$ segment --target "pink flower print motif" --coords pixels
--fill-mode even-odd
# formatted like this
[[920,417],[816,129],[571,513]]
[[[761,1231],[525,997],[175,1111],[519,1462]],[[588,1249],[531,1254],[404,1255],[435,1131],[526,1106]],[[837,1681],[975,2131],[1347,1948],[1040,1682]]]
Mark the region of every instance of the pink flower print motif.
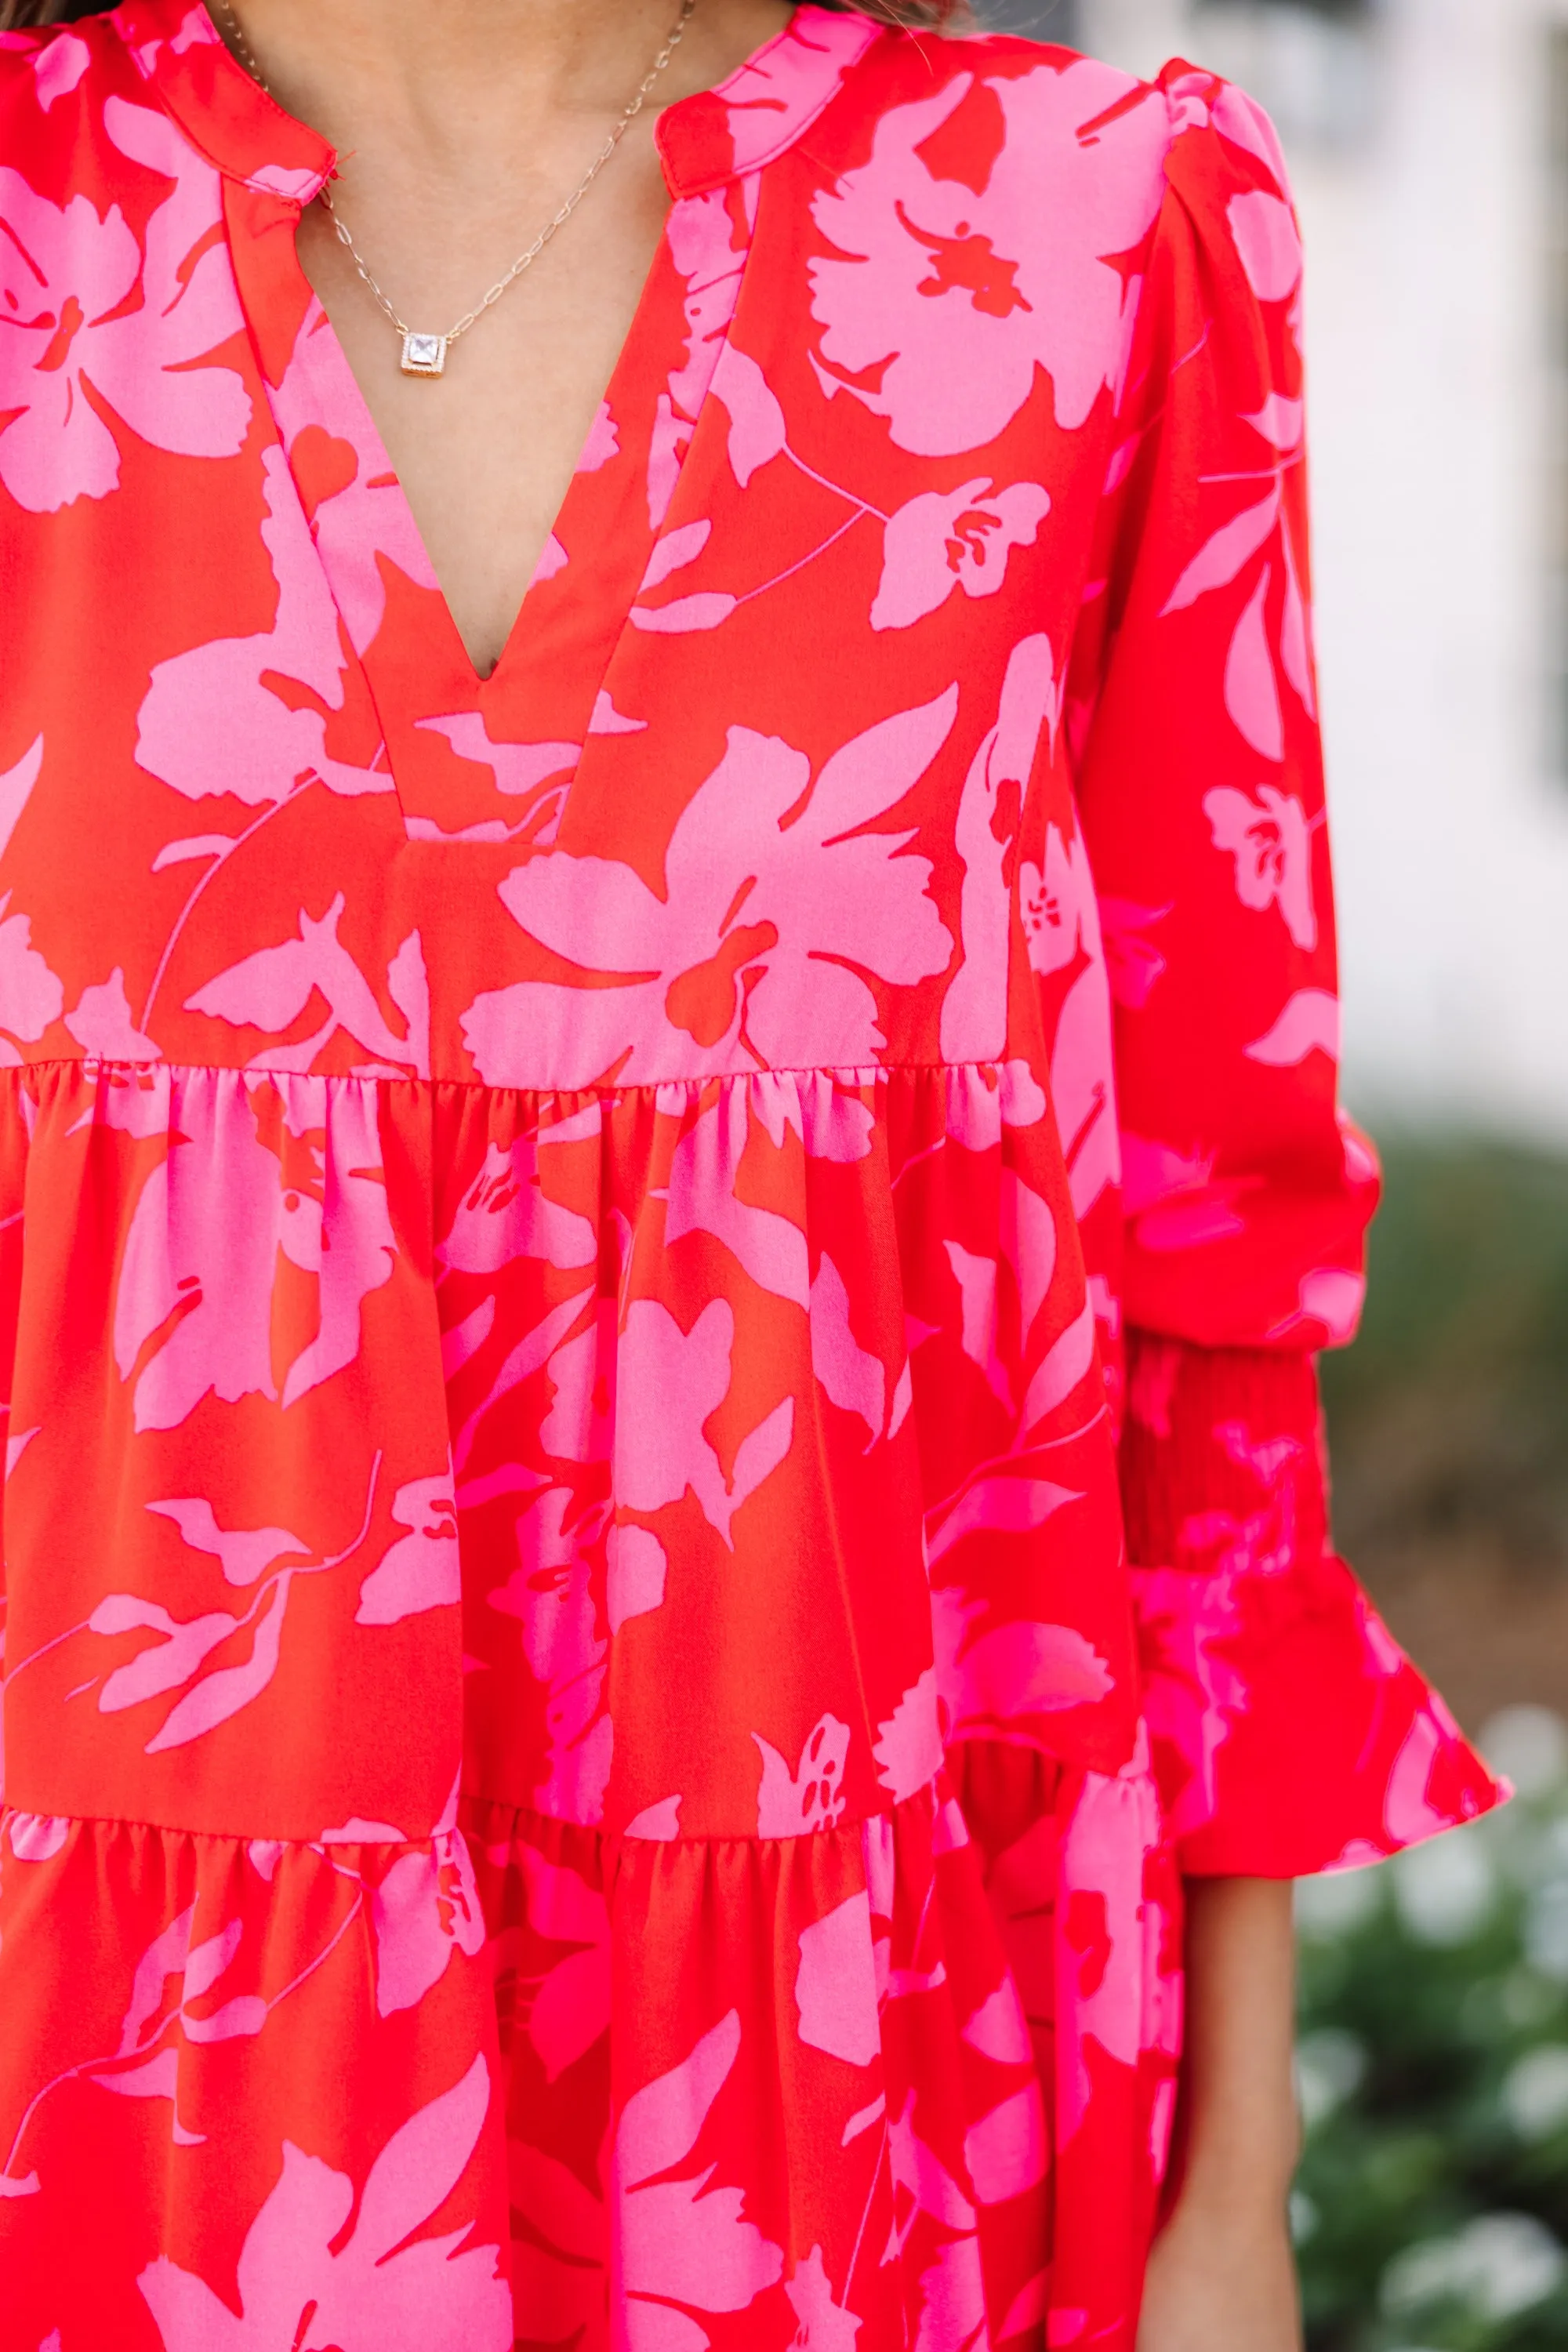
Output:
[[831,1828],[840,1820],[846,1801],[843,1777],[851,1733],[848,1727],[826,1712],[808,1734],[793,1773],[786,1759],[760,1734],[752,1734],[763,1763],[758,1799],[758,1835],[763,1838],[785,1838]]
[[[526,2143],[510,2144],[512,2201],[530,2225],[531,2237],[513,2240],[513,2293],[542,2342],[573,2341],[574,2351],[703,2352],[710,2340],[698,2315],[743,2312],[783,2275],[784,2252],[745,2218],[742,2189],[712,2184],[713,2166],[664,2179],[690,2156],[740,2051],[739,2012],[731,2009],[679,2065],[631,2095],[622,2112],[606,2167],[607,2210],[565,2167]],[[613,2329],[607,2303],[613,2258],[618,2303]]]
[[16,1041],[36,1044],[64,1009],[64,987],[41,953],[31,943],[30,920],[25,913],[8,913],[11,893],[0,897],[0,1066],[19,1065],[24,1058]]
[[[887,419],[894,444],[919,456],[949,456],[989,446],[1033,394],[1037,368],[1051,377],[1057,426],[1079,430],[1101,391],[1119,383],[1133,289],[1110,260],[1135,247],[1154,218],[1163,188],[1160,167],[1170,133],[1163,100],[1100,64],[1086,60],[983,81],[957,71],[935,95],[889,110],[878,121],[871,156],[815,201],[814,218],[830,251],[811,265],[814,316],[819,324],[822,380]],[[980,100],[1001,110],[1007,131],[984,191],[939,176],[927,159],[933,132]],[[1098,123],[1092,141],[1078,135],[1089,121]]]
[[979,477],[952,491],[920,493],[894,513],[886,526],[882,574],[869,616],[874,630],[906,628],[941,607],[957,586],[971,597],[993,595],[1003,586],[1011,548],[1032,545],[1052,502],[1042,485],[1018,482],[994,495],[989,477]]
[[228,367],[192,365],[242,328],[240,308],[222,241],[202,242],[222,225],[220,179],[163,115],[111,95],[104,108],[104,126],[121,152],[176,185],[148,223],[144,253],[117,205],[101,217],[83,194],[58,207],[8,167],[0,167],[0,481],[18,505],[34,513],[52,513],[81,498],[103,499],[119,484],[120,455],[105,408],[153,446],[176,455],[218,458],[238,451],[248,425],[251,407],[240,376]]
[[363,2181],[353,2232],[338,2252],[332,2251],[356,2209],[352,2178],[284,2140],[280,2177],[245,2236],[237,2264],[238,2312],[206,2281],[162,2255],[142,2271],[137,2283],[167,2352],[511,2352],[511,2300],[494,2244],[466,2245],[467,2229],[418,2237],[462,2178],[480,2136],[490,2102],[489,2071],[481,2054],[455,2086],[416,2112],[389,2139]]
[[1245,907],[1260,913],[1277,905],[1294,944],[1304,952],[1312,953],[1319,939],[1312,883],[1312,824],[1299,800],[1265,782],[1258,787],[1257,801],[1229,786],[1215,787],[1205,794],[1203,804],[1215,848],[1235,857],[1237,896]]
[[907,853],[910,835],[863,832],[906,796],[942,749],[957,713],[956,686],[927,703],[879,722],[833,753],[814,780],[806,757],[779,739],[732,727],[724,757],[681,812],[667,848],[663,896],[619,861],[553,852],[516,867],[499,887],[502,901],[524,931],[583,971],[616,985],[525,982],[479,996],[462,1019],[463,1034],[481,1076],[493,1085],[585,1086],[612,1069],[626,1083],[726,1071],[742,1051],[765,1066],[860,1066],[874,1062],[885,1043],[863,970],[893,985],[908,985],[945,970],[952,943],[929,893],[930,862]]
[[597,1132],[600,1113],[596,1105],[542,1129],[531,1129],[507,1147],[489,1143],[481,1168],[455,1210],[450,1227],[437,1244],[437,1260],[445,1268],[466,1275],[494,1273],[522,1257],[537,1259],[560,1271],[584,1270],[596,1264],[599,1243],[593,1221],[552,1200],[542,1185],[542,1160],[547,1152]]
[[371,1915],[375,1941],[376,2012],[384,2017],[415,2007],[443,1976],[456,1954],[476,1957],[485,1947],[486,1928],[469,1851],[457,1822],[458,1788],[456,1782],[429,1844],[401,1854],[393,1862],[371,1895]]

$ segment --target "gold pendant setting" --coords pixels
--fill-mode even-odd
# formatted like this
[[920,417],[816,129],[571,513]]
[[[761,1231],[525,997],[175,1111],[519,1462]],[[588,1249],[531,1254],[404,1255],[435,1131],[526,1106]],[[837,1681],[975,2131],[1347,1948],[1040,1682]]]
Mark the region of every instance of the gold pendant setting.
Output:
[[449,339],[444,335],[408,331],[404,333],[400,365],[403,373],[413,376],[437,377],[444,373]]

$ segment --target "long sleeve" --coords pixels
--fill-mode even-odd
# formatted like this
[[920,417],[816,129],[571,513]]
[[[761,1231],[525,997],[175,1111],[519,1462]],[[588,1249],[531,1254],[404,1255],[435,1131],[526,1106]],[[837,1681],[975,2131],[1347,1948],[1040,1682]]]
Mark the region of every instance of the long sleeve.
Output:
[[1294,1875],[1381,1854],[1486,1809],[1499,1790],[1329,1547],[1314,1350],[1352,1336],[1362,1297],[1363,1236],[1378,1193],[1374,1155],[1338,1110],[1336,960],[1310,614],[1300,321],[1301,249],[1272,129],[1240,94],[1182,66],[1163,77],[1174,124],[1165,196],[1136,304],[1121,427],[1068,691],[1079,815],[1110,972],[1121,1175],[1118,1246],[1125,1329],[1123,1486],[1156,1769],[1188,1872]]

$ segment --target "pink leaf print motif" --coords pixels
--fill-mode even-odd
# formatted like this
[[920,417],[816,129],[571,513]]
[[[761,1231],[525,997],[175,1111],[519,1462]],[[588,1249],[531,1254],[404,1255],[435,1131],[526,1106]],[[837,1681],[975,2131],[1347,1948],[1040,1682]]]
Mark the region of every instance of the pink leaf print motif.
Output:
[[1059,707],[1053,647],[1047,635],[1036,633],[1018,641],[1010,653],[999,698],[996,721],[979,745],[966,776],[955,828],[955,845],[963,875],[961,899],[962,963],[948,988],[942,1010],[941,1042],[943,1057],[954,1064],[997,1061],[1005,1046],[1005,987],[1012,916],[1005,875],[1012,846],[1014,789],[1028,785],[1043,730],[1057,728]]
[[1004,584],[1010,550],[1033,544],[1052,502],[1041,484],[1019,482],[994,495],[990,478],[978,478],[950,492],[922,492],[898,509],[886,526],[882,575],[870,612],[871,627],[879,631],[907,627],[941,607],[957,586],[971,597],[994,595]]
[[[1100,1702],[1112,1687],[1109,1667],[1084,1635],[1073,1628],[1033,1620],[1007,1620],[975,1632],[984,1608],[952,1586],[939,1586],[932,1592],[932,1627],[936,1655],[935,1676],[949,1739],[998,1731],[1023,1717]],[[1026,1523],[1027,1491],[1041,1481],[985,1481],[994,1487],[1009,1485],[1025,1491],[1018,1505],[991,1506],[987,1515],[994,1524],[1004,1524],[1010,1513],[1015,1528]]]
[[1117,1130],[1110,991],[1096,894],[1083,838],[1076,832],[1069,846],[1058,824],[1047,824],[1043,870],[1026,859],[1019,866],[1019,900],[1031,968],[1047,978],[1079,968],[1057,1003],[1050,1043],[1052,1097],[1075,1212],[1081,1219],[1121,1174],[1120,1141]]
[[[353,1555],[369,1531],[381,1456],[372,1465],[363,1521],[343,1550],[325,1559],[305,1559],[268,1574],[277,1558],[306,1548],[282,1529],[219,1531],[206,1504],[179,1500],[164,1507],[195,1549],[216,1553],[231,1583],[262,1579],[247,1607],[237,1616],[221,1609],[180,1621],[156,1601],[123,1592],[108,1594],[72,1633],[112,1639],[141,1631],[161,1637],[106,1676],[97,1700],[100,1713],[116,1713],[189,1685],[146,1743],[148,1755],[181,1746],[229,1719],[267,1688],[278,1668],[283,1624],[292,1582],[300,1575],[330,1572]],[[250,1654],[237,1663],[201,1675],[203,1666],[228,1640],[251,1632]]]
[[1227,656],[1225,675],[1225,699],[1230,716],[1250,748],[1268,761],[1279,764],[1284,759],[1285,744],[1282,705],[1267,625],[1267,604],[1273,579],[1272,565],[1266,565],[1258,585],[1237,624]]
[[241,329],[242,318],[224,246],[217,238],[196,251],[221,222],[220,178],[162,113],[109,97],[103,124],[121,153],[176,185],[148,222],[144,254],[117,205],[101,218],[84,194],[58,207],[7,166],[0,169],[0,306],[8,313],[0,365],[0,481],[17,504],[32,513],[54,513],[79,498],[102,499],[119,484],[121,452],[99,409],[105,407],[151,446],[182,456],[216,457],[237,452],[248,425],[251,407],[239,375],[227,367],[191,365]]
[[75,89],[88,68],[91,53],[86,42],[72,33],[56,38],[39,51],[34,66],[35,86],[41,109],[47,113],[58,100]]
[[[390,1278],[395,1250],[381,1164],[376,1095],[367,1084],[294,1077],[252,1087],[225,1077],[186,1080],[180,1110],[168,1157],[148,1175],[131,1219],[121,1265],[112,1331],[121,1378],[134,1381],[136,1429],[177,1427],[209,1391],[227,1402],[247,1394],[279,1397],[272,1367],[271,1309],[278,1253],[319,1280],[320,1318],[316,1334],[295,1357],[284,1377],[280,1399],[285,1407],[355,1360],[360,1345],[362,1300]],[[289,1157],[300,1181],[289,1184],[282,1160],[261,1140],[261,1117],[280,1108],[285,1137],[305,1148]]]
[[750,1276],[768,1291],[805,1306],[809,1297],[806,1235],[791,1217],[738,1199],[733,1177],[748,1140],[752,1113],[752,1090],[728,1087],[692,1122],[675,1147],[669,1172],[664,1239],[667,1248],[692,1231],[707,1232],[724,1243]]
[[588,1548],[603,1526],[600,1513],[571,1528],[566,1521],[574,1501],[568,1488],[548,1487],[515,1524],[519,1562],[506,1584],[488,1593],[489,1605],[521,1622],[524,1654],[534,1678],[547,1686],[548,1772],[534,1794],[541,1810],[591,1823],[601,1821],[612,1759],[614,1725],[601,1706],[609,1646],[599,1628]]
[[1236,1203],[1247,1189],[1248,1179],[1215,1178],[1214,1156],[1201,1151],[1184,1153],[1169,1145],[1124,1129],[1121,1137],[1124,1169],[1123,1203],[1142,1247],[1156,1251],[1179,1250],[1223,1240],[1246,1230]]
[[301,1561],[310,1557],[311,1547],[285,1528],[226,1530],[219,1528],[210,1502],[205,1498],[174,1498],[147,1504],[148,1511],[174,1521],[186,1545],[217,1557],[226,1581],[236,1585],[251,1584],[285,1554],[296,1553]]
[[1294,992],[1269,1029],[1243,1049],[1247,1057],[1268,1066],[1281,1068],[1299,1066],[1313,1051],[1320,1051],[1336,1064],[1340,1055],[1340,1003],[1334,993],[1317,988]]
[[[443,736],[460,758],[490,769],[498,793],[518,800],[518,809],[513,821],[488,820],[465,827],[458,835],[445,834],[429,819],[411,821],[410,830],[416,838],[501,841],[528,826],[531,842],[542,845],[552,841],[567,782],[580,757],[581,745],[563,740],[520,742],[492,740],[481,712],[466,711],[418,720],[420,728]],[[548,543],[536,578],[552,576],[543,569],[554,541]],[[567,560],[563,552],[552,569],[559,569]]]
[[796,2352],[855,2352],[861,2322],[836,2302],[819,2246],[814,2245],[805,2261],[797,2264],[784,2288],[797,2320]]
[[1261,301],[1283,301],[1294,293],[1301,279],[1303,262],[1301,241],[1291,208],[1280,196],[1257,189],[1232,196],[1227,208],[1228,225],[1250,286]]
[[[622,2287],[629,2300],[632,2339],[654,2342],[647,2297],[703,2312],[741,2312],[783,2274],[783,2252],[743,2217],[743,2195],[739,2189],[710,2186],[712,2168],[673,2180],[656,2179],[689,2157],[740,2050],[739,2013],[732,2010],[694,2046],[683,2063],[631,2095],[622,2112],[609,2171],[618,2225]],[[668,2340],[693,2352],[709,2339],[700,2329]]]
[[879,2054],[881,2044],[869,1895],[864,1888],[803,1929],[798,1939],[799,1959],[795,1990],[801,2042],[858,2066],[868,2065]]
[[[871,156],[814,201],[814,218],[829,250],[811,265],[813,314],[821,328],[819,375],[829,394],[843,391],[887,421],[896,446],[923,456],[950,456],[988,445],[1031,396],[1038,367],[1050,377],[1058,427],[1074,432],[1122,366],[1127,308],[1137,297],[1107,259],[1136,246],[1157,213],[1169,120],[1162,100],[1136,100],[1136,85],[1106,67],[1087,60],[979,82],[961,72],[933,97],[886,110],[877,122]],[[1006,135],[983,191],[936,176],[924,156],[932,134],[962,108],[973,88],[987,91],[1005,117]],[[1098,125],[1090,142],[1076,135],[1091,120]]]
[[663,897],[619,861],[555,852],[515,868],[499,887],[505,907],[524,930],[584,971],[617,979],[611,987],[527,982],[479,996],[463,1017],[463,1034],[479,1073],[489,1084],[582,1085],[614,1068],[626,1083],[729,1069],[744,1041],[763,1064],[859,1066],[875,1061],[883,1044],[874,995],[858,971],[908,985],[945,970],[952,944],[928,891],[930,862],[906,854],[910,834],[865,834],[920,781],[945,742],[958,710],[954,686],[926,705],[893,714],[841,747],[813,779],[807,759],[781,740],[732,727],[724,757],[685,807],[668,844]]
[[1128,1010],[1142,1010],[1148,1004],[1156,985],[1167,968],[1166,959],[1147,934],[1172,911],[1170,908],[1153,908],[1101,894],[1097,899],[1112,1002]]
[[604,1895],[570,1867],[552,1864],[533,1847],[523,1843],[517,1850],[526,1885],[529,1927],[549,1941],[579,1947],[558,1961],[537,1984],[527,2008],[527,2032],[550,2082],[554,2083],[609,2027],[611,2013],[611,1935],[608,1907]]
[[[252,1026],[275,1034],[294,1024],[316,996],[325,1003],[328,1018],[309,1038],[284,1049],[266,1048],[257,1063],[268,1068],[308,1067],[341,1029],[400,1075],[411,1061],[427,1066],[427,1045],[411,1034],[399,1038],[387,1027],[374,992],[360,968],[337,936],[346,900],[340,891],[319,920],[300,908],[298,938],[256,951],[213,978],[186,1000],[187,1009],[211,1014],[236,1026]],[[421,986],[424,968],[416,932],[399,952],[416,961]],[[400,973],[405,991],[414,972],[405,965]]]
[[116,966],[104,984],[85,986],[75,1010],[64,1016],[68,1031],[89,1055],[123,1063],[161,1059],[161,1047],[135,1026],[125,991],[123,969]]
[[452,1476],[449,1470],[406,1483],[396,1490],[391,1505],[392,1517],[408,1532],[393,1542],[362,1583],[355,1622],[363,1624],[389,1625],[429,1609],[454,1603],[460,1596],[458,1530]]
[[0,1066],[19,1065],[23,1057],[13,1039],[35,1044],[64,1009],[64,987],[39,951],[31,945],[29,917],[21,913],[7,914],[11,893],[0,897],[0,1031],[9,1034],[0,1034]]
[[339,2252],[331,2250],[354,2208],[352,2179],[284,2140],[280,2177],[247,2231],[237,2265],[238,2313],[205,2281],[163,2255],[143,2269],[137,2282],[167,2352],[509,2352],[513,2338],[510,2297],[494,2245],[464,2246],[467,2230],[415,2237],[458,2183],[477,2144],[490,2101],[489,2070],[480,2055],[456,2086],[417,2111],[386,2143],[365,2179],[353,2231]]
[[1295,945],[1308,954],[1316,949],[1319,931],[1312,888],[1312,826],[1300,802],[1267,782],[1259,786],[1256,802],[1231,786],[1215,787],[1205,795],[1203,804],[1215,848],[1235,857],[1237,894],[1244,907],[1261,913],[1277,905]]
[[[1172,2046],[1175,2022],[1149,1956],[1160,1947],[1160,1911],[1144,1897],[1144,1860],[1160,1837],[1157,1801],[1147,1767],[1147,1735],[1140,1733],[1140,1752],[1119,1777],[1089,1771],[1061,1844],[1058,1885],[1058,1951],[1078,1985],[1058,2021],[1058,2114],[1062,2142],[1070,2139],[1089,2105],[1093,2083],[1084,2045],[1091,2039],[1123,2066],[1136,2067],[1141,2051]],[[1065,1927],[1075,1907],[1097,1918],[1100,1931],[1097,1950],[1083,1956],[1068,1942]]]
[[701,2352],[710,2340],[694,2315],[742,2312],[782,2277],[784,2252],[745,2218],[742,2190],[712,2184],[713,2164],[672,2180],[659,2179],[689,2158],[739,2054],[740,2014],[733,2009],[700,2040],[684,2061],[636,2093],[625,2104],[605,2168],[609,2215],[568,2169],[539,2149],[516,2141],[510,2147],[512,2200],[538,2238],[513,2242],[514,2294],[547,2341],[574,2340],[577,2352],[611,2352],[609,2239],[614,2235],[617,2295],[626,2299],[612,2341],[641,2352]]
[[760,1734],[752,1733],[763,1764],[758,1800],[758,1836],[764,1838],[786,1838],[835,1826],[841,1816],[846,1801],[842,1779],[851,1735],[849,1727],[826,1712],[806,1737],[796,1769],[792,1772],[786,1759]]
[[848,1294],[839,1271],[825,1252],[811,1286],[809,1306],[813,1369],[817,1381],[832,1402],[861,1417],[873,1442],[882,1433],[888,1412],[888,1383],[886,1369],[880,1358],[860,1348],[850,1328]]
[[728,457],[739,487],[747,488],[754,472],[785,450],[788,435],[783,410],[756,361],[727,341],[715,370],[710,392],[729,415]]
[[45,738],[40,734],[12,767],[0,772],[0,856],[7,849],[17,824],[26,806],[42,769],[45,745]]
[[1162,612],[1162,618],[1188,608],[1203,596],[1235,582],[1249,561],[1268,542],[1279,520],[1282,501],[1278,487],[1260,503],[1245,510],[1216,530],[1183,572]]
[[[393,791],[393,780],[380,759],[368,769],[338,760],[325,751],[326,710],[342,710],[346,695],[343,649],[337,611],[283,452],[274,445],[261,452],[267,512],[259,529],[278,589],[272,627],[251,636],[215,639],[155,665],[139,716],[136,760],[142,768],[190,800],[221,792],[258,809],[279,803],[313,780],[346,796]],[[275,676],[305,690],[286,699],[267,681]]]
[[703,1426],[730,1391],[734,1312],[724,1299],[712,1299],[686,1334],[662,1303],[637,1299],[628,1309],[620,1345],[617,1381],[621,1393],[658,1400],[657,1409],[618,1416],[615,1442],[614,1489],[617,1502],[634,1512],[652,1513],[694,1491],[705,1516],[731,1550],[734,1515],[786,1456],[794,1433],[794,1399],[786,1397],[741,1442],[728,1482]]

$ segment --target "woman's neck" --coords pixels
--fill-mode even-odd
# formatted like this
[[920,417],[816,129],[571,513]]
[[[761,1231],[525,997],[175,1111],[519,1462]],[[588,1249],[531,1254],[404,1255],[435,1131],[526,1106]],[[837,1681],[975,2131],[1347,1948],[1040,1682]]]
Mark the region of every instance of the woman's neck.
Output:
[[[548,128],[551,144],[574,123],[581,137],[618,116],[659,49],[678,14],[679,0],[233,0],[234,16],[269,89],[281,104],[370,168],[395,157],[402,167],[460,181],[500,149],[525,152],[532,132]],[[774,0],[700,0],[679,52],[649,103],[656,108],[713,84],[776,29],[789,13]],[[222,0],[211,0],[217,29],[234,45]]]
[[[651,131],[658,108],[719,82],[789,21],[785,0],[696,0],[679,46],[606,168],[555,240],[458,344],[437,383],[403,373],[400,340],[333,229],[346,227],[403,320],[440,334],[494,287],[581,184],[675,26],[681,0],[231,0],[244,45],[277,100],[331,141],[341,157],[331,216],[313,204],[300,225],[299,253],[369,404],[477,670],[486,676],[500,653],[627,333],[663,228],[668,198]],[[210,0],[215,21],[235,47],[223,0]]]

